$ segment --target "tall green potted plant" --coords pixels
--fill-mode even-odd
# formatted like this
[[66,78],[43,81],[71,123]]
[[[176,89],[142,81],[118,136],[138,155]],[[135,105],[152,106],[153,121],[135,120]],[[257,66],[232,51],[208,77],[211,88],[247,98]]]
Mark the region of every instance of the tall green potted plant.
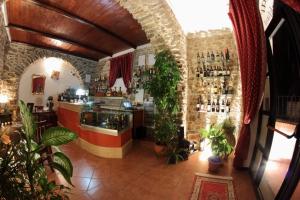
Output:
[[[63,185],[58,185],[53,181],[48,180],[45,168],[41,161],[41,156],[38,152],[43,148],[51,146],[58,146],[69,142],[77,138],[77,135],[64,128],[58,127],[54,127],[46,130],[42,136],[41,142],[38,143],[34,141],[36,129],[32,114],[22,100],[19,104],[23,127],[21,131],[11,133],[6,129],[1,129],[0,134],[0,199],[41,199],[43,200],[68,199],[67,192],[69,188]],[[58,170],[68,183],[72,185],[71,180],[73,172],[73,167],[68,157],[61,152],[59,150],[53,154],[53,163],[50,164],[54,169]]]
[[171,143],[172,140],[177,137],[177,126],[179,107],[179,100],[178,95],[177,86],[180,80],[180,72],[177,63],[172,55],[169,51],[162,51],[155,56],[156,60],[154,66],[155,72],[145,84],[145,88],[150,95],[154,98],[155,107],[154,128],[155,149],[164,149],[162,148],[158,148],[158,145],[163,145],[165,146]]

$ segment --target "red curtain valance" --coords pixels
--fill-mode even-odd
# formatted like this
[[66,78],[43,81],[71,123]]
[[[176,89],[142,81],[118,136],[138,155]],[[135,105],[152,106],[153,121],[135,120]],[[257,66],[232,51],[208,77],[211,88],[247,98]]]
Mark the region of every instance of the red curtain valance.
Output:
[[129,85],[132,77],[132,71],[133,57],[133,53],[129,53],[118,57],[113,58],[110,60],[110,64],[109,83],[109,87],[112,87],[114,84],[117,78],[122,77],[125,85],[128,88]]
[[233,164],[235,168],[242,168],[246,159],[247,159],[250,141],[250,123],[255,116],[260,105],[263,93],[266,76],[266,67],[267,63],[266,52],[266,41],[263,27],[256,0],[230,0],[229,16],[233,24],[235,34],[237,42],[238,52],[240,64],[242,88],[243,106],[243,122],[235,152],[235,156]]

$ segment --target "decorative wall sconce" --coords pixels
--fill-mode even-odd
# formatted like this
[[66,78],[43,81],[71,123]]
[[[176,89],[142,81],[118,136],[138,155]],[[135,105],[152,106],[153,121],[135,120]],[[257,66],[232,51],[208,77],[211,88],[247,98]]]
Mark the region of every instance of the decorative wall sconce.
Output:
[[55,80],[59,80],[59,78],[60,72],[58,71],[53,70],[51,76],[51,78]]

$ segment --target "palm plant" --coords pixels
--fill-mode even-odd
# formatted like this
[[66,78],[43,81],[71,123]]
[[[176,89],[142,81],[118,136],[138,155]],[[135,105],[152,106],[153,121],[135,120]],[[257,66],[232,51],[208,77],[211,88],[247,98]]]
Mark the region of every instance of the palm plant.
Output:
[[[63,185],[58,185],[53,181],[48,180],[44,165],[40,162],[41,158],[39,151],[44,148],[50,146],[58,146],[69,142],[77,138],[77,135],[67,129],[60,127],[55,127],[47,129],[44,133],[40,142],[38,143],[34,141],[36,130],[36,126],[32,115],[23,101],[20,101],[19,104],[21,117],[23,126],[21,131],[10,133],[8,129],[1,129],[0,136],[1,136],[0,143],[0,195],[1,199],[17,199],[48,199],[68,199],[67,192],[70,188]],[[53,154],[53,163],[50,164],[54,169],[58,170],[69,184],[72,185],[71,180],[73,173],[73,167],[71,162],[67,156],[61,152],[58,151]]]

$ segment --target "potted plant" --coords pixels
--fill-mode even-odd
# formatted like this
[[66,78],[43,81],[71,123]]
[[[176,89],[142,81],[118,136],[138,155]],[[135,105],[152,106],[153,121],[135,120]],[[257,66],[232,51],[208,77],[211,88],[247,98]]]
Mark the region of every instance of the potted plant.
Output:
[[177,86],[180,80],[180,72],[176,61],[172,55],[169,51],[162,51],[155,56],[156,60],[154,65],[154,69],[155,73],[150,75],[148,80],[145,84],[145,88],[148,93],[154,98],[155,109],[154,126],[154,135],[155,145],[154,150],[161,150],[162,152],[166,152],[166,147],[173,139],[177,137],[177,127],[179,107],[179,100],[178,95]]
[[208,158],[209,166],[209,171],[214,172],[216,172],[218,169],[222,164],[222,159],[231,153],[233,149],[233,146],[228,143],[226,138],[221,127],[222,126],[212,125],[207,129],[202,129],[201,132],[202,137],[208,139],[212,152],[212,156]]
[[[36,130],[36,126],[33,120],[33,116],[22,100],[19,103],[21,117],[23,126],[21,131],[16,131],[12,133],[7,129],[1,129],[0,134],[0,175],[1,179],[0,184],[0,196],[4,199],[40,199],[44,200],[53,199],[68,199],[67,194],[69,188],[63,185],[58,185],[53,181],[48,180],[45,168],[41,160],[40,150],[46,147],[53,146],[58,146],[69,142],[77,138],[77,135],[64,128],[58,127],[53,127],[46,130],[42,135],[41,142],[37,143],[34,141]],[[54,169],[58,170],[68,183],[72,186],[71,179],[73,172],[73,167],[68,157],[58,150],[52,155],[53,159],[51,165]]]
[[234,137],[234,132],[236,127],[233,122],[230,118],[226,118],[222,123],[222,128],[226,138],[228,142],[231,146],[235,146],[236,142],[235,135]]

